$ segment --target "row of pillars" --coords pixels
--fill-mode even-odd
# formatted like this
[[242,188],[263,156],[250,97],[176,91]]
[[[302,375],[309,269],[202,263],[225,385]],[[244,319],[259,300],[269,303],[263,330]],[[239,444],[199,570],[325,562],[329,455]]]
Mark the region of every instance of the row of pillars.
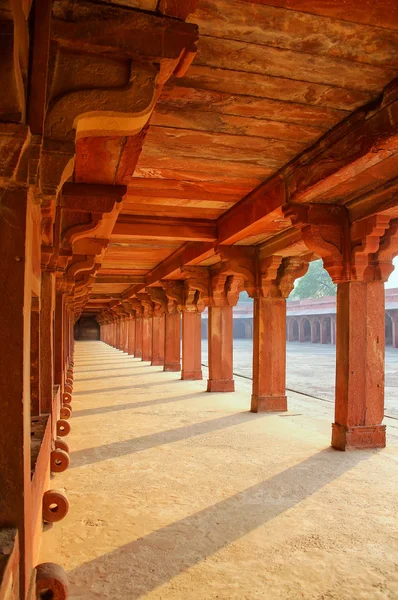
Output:
[[336,344],[336,321],[334,317],[328,316],[320,317],[310,316],[296,318],[294,317],[287,317],[287,341],[294,341],[327,344]]
[[[339,449],[385,446],[385,427],[382,423],[384,415],[384,342],[385,338],[384,299],[384,284],[380,280],[370,282],[347,282],[338,284],[336,326],[336,381],[335,420],[332,433],[332,445]],[[251,406],[251,412],[287,410],[286,385],[286,299],[282,297],[256,297],[254,301],[253,342],[253,376]],[[172,314],[142,317],[116,317],[111,321],[101,323],[101,339],[112,346],[155,365],[163,365],[165,371],[180,371],[180,339],[181,315],[176,311]],[[209,306],[208,317],[209,328],[208,343],[209,377],[207,384],[207,392],[234,392],[233,367],[233,306]],[[182,379],[202,379],[201,362],[201,312],[182,311]]]

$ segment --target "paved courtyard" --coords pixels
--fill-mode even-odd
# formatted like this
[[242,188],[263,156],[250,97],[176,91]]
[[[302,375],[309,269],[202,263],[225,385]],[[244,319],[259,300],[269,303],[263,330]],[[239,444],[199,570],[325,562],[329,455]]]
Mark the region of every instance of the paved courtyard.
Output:
[[[287,346],[287,387],[292,390],[311,395],[333,402],[334,398],[335,376],[335,346],[306,343],[290,342]],[[386,351],[385,410],[386,414],[398,417],[398,350],[387,346]],[[234,339],[234,373],[252,378],[252,340],[242,339]],[[207,340],[202,340],[202,355],[203,363],[207,365]]]

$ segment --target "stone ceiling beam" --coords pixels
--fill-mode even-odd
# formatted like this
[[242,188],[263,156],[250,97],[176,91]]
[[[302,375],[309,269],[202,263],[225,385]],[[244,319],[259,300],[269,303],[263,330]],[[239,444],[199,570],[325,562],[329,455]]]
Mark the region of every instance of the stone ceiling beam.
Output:
[[[352,192],[359,183],[356,178],[368,169],[378,167],[377,179],[381,184],[390,178],[383,173],[383,161],[398,153],[398,82],[396,79],[387,89],[379,101],[358,110],[275,175],[262,184],[219,218],[217,222],[219,235],[218,244],[232,244],[269,227],[271,223],[276,223],[284,219],[280,209],[289,202],[317,202],[322,195],[329,193],[329,198],[323,202],[334,203],[330,197],[330,191],[352,180]],[[355,206],[355,201],[351,201],[351,207]]]
[[112,237],[123,238],[166,239],[173,240],[194,241],[207,242],[217,240],[217,228],[214,221],[162,218],[156,217],[145,217],[121,215],[118,220],[113,230]]

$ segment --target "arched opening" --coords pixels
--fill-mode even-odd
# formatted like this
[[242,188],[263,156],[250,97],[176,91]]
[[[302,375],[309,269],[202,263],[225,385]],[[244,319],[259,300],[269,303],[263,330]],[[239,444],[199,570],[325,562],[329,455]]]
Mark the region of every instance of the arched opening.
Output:
[[74,330],[74,339],[78,341],[89,341],[100,340],[100,326],[96,319],[94,315],[84,315],[79,319],[75,325]]
[[331,318],[329,317],[325,319],[324,327],[325,333],[325,342],[323,342],[328,344],[331,343]]
[[392,345],[393,341],[393,333],[392,320],[388,313],[386,313],[385,316],[385,345]]

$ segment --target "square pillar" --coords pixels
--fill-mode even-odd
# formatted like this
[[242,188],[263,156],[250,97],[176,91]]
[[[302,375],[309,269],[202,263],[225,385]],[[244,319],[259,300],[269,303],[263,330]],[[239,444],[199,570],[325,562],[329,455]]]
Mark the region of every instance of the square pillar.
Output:
[[164,363],[164,371],[177,372],[181,370],[180,357],[180,348],[181,326],[181,314],[177,310],[165,314],[165,340]]
[[152,316],[144,316],[142,320],[142,361],[152,361]]
[[208,347],[209,377],[207,387],[208,392],[234,392],[233,367],[233,306],[225,305],[227,306],[210,306],[208,310]]
[[332,433],[332,446],[341,450],[356,448],[385,448],[385,427],[382,423],[384,416],[384,364],[385,342],[385,312],[384,285],[382,281],[367,282],[355,282],[338,283],[337,300],[336,388],[335,417]]
[[30,396],[31,360],[31,298],[40,291],[40,207],[34,201],[29,190],[21,187],[2,190],[2,209],[0,213],[0,271],[3,287],[0,296],[0,325],[2,350],[0,366],[0,525],[18,528],[20,585],[18,597],[26,599],[37,550],[33,540],[31,482],[31,400]]
[[308,319],[310,323],[311,331],[311,343],[318,343],[317,326],[317,319]]
[[256,297],[254,301],[253,354],[253,381],[251,407],[251,412],[287,411],[286,383],[286,298],[272,298]]
[[140,317],[136,319],[136,327],[135,348],[135,357],[138,358],[142,358],[143,344],[143,321],[142,317]]
[[320,343],[323,344],[329,344],[327,327],[328,323],[327,318],[323,318],[320,322]]
[[398,315],[394,314],[391,318],[392,322],[392,345],[394,348],[398,348]]
[[130,317],[129,321],[128,330],[128,346],[127,350],[128,354],[134,356],[135,352],[136,330],[136,322],[135,317]]
[[153,321],[152,326],[152,357],[151,366],[164,366],[165,339],[165,314],[155,314],[152,318]]
[[201,357],[201,313],[197,311],[191,312],[185,310],[182,314],[182,374],[181,379],[186,380],[202,380]]

